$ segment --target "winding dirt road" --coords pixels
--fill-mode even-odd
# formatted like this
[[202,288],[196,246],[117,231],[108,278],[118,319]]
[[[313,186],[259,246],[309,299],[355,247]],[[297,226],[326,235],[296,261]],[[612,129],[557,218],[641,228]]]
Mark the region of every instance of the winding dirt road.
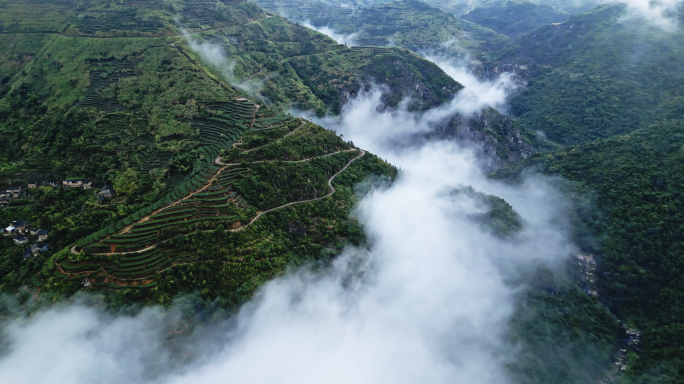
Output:
[[[295,129],[279,139],[273,142],[265,144],[261,146],[246,150],[240,153],[240,155],[259,149],[264,147],[278,143],[294,133],[300,129],[309,122],[305,120],[303,120],[301,125]],[[236,146],[237,143],[238,144],[240,140],[238,140],[238,142],[233,143],[232,147],[238,149],[242,149]]]
[[[343,150],[324,155],[306,159],[300,160],[291,161],[279,160],[264,160],[249,162],[245,164],[266,163],[274,162],[293,163],[301,163],[311,161],[315,159],[323,158],[335,155],[341,153],[350,152],[354,152],[358,149],[350,149],[346,150]],[[227,166],[241,165],[243,163],[223,163],[220,156],[215,159],[215,163],[218,165]]]
[[240,231],[247,227],[257,220],[258,218],[267,213],[271,212],[290,206],[303,203],[311,202],[323,199],[330,196],[334,194],[336,190],[332,184],[332,182],[339,174],[345,170],[356,160],[364,156],[366,152],[363,150],[359,150],[360,154],[354,158],[349,161],[341,170],[336,173],[328,180],[328,184],[331,189],[329,193],[321,197],[313,199],[298,201],[285,204],[281,206],[277,207],[258,213],[250,222],[243,226],[239,228],[231,230],[231,232],[235,232]]
[[[355,149],[338,152],[318,157],[318,158],[332,155],[343,152],[360,151],[359,155],[350,160],[343,168],[329,178],[328,185],[331,189],[329,193],[323,196],[317,198],[306,200],[292,202],[264,211],[258,213],[250,222],[239,228],[229,230],[232,232],[238,232],[249,226],[262,216],[268,213],[290,206],[305,203],[316,201],[332,196],[336,190],[332,183],[334,179],[344,171],[355,161],[362,157],[367,153],[363,150]],[[170,240],[164,240],[144,249],[136,251],[122,252],[96,253],[102,255],[128,254],[145,252],[157,247],[158,244],[162,244]],[[71,248],[71,252],[76,254],[80,253],[75,250],[76,246]],[[296,162],[309,161],[316,158],[312,158],[310,159],[301,160]]]

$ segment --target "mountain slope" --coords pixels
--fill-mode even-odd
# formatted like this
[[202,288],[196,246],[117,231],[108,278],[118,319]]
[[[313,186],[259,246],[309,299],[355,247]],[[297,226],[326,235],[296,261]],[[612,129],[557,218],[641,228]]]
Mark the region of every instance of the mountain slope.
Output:
[[577,218],[577,240],[586,252],[592,253],[597,257],[598,295],[614,313],[630,327],[641,331],[641,344],[632,342],[627,348],[629,352],[640,351],[639,358],[630,360],[628,373],[640,382],[654,382],[659,375],[672,378],[681,377],[677,367],[681,367],[682,345],[674,330],[681,328],[682,302],[682,285],[681,262],[684,221],[683,191],[684,179],[684,125],[680,120],[658,124],[623,135],[565,148],[546,155],[535,155],[512,167],[498,171],[495,175],[502,178],[516,178],[526,167],[533,167],[545,173],[558,175],[573,182],[569,189],[591,198],[592,205],[584,204]]
[[416,52],[433,51],[447,51],[451,54],[461,57],[468,55],[479,56],[494,48],[500,48],[509,39],[488,29],[460,19],[418,0],[401,0],[351,9],[328,3],[301,1],[297,2],[263,1],[258,2],[266,9],[282,13],[292,20],[309,21],[314,27],[327,27],[342,35],[351,35],[352,42],[364,46],[400,46]]
[[[351,35],[355,43],[365,46],[375,46],[397,45],[414,51],[447,56],[452,59],[467,56],[472,59],[473,66],[483,69],[475,58],[482,57],[487,51],[501,48],[509,39],[490,30],[457,18],[419,1],[410,0],[373,5],[352,9],[329,3],[298,1],[294,2],[266,1],[258,2],[268,9],[284,13],[292,20],[306,20],[320,28],[331,28],[336,34]],[[458,115],[437,124],[435,137],[459,139],[474,142],[481,146],[486,154],[496,159],[497,164],[506,164],[527,156],[539,148],[540,144],[536,135],[495,110],[488,108],[476,117]],[[372,68],[396,68],[399,62],[388,57],[385,61],[372,63]],[[385,76],[385,80],[396,78],[398,70],[393,73],[370,76],[375,79]],[[390,105],[396,105],[400,98],[389,98]],[[318,74],[319,82],[326,83],[326,76]],[[330,63],[337,62],[328,55],[324,60]],[[355,48],[361,50],[373,49],[380,50],[385,48]],[[416,96],[426,99],[421,90]],[[358,87],[352,90],[351,95],[356,94]],[[292,65],[299,71],[300,66]],[[337,68],[345,64],[341,61]],[[400,92],[393,92],[398,97]]]
[[[180,292],[201,291],[204,298],[225,297],[230,308],[240,304],[263,282],[284,271],[286,267],[314,261],[327,262],[346,244],[364,242],[362,228],[349,214],[357,199],[353,185],[372,175],[393,178],[397,170],[376,157],[346,143],[331,132],[278,111],[278,106],[329,106],[296,74],[311,71],[308,60],[343,60],[352,82],[383,74],[371,65],[386,59],[405,63],[388,83],[387,102],[400,99],[393,92],[404,94],[404,86],[420,90],[415,81],[424,83],[423,96],[414,108],[425,108],[450,97],[450,91],[461,87],[432,64],[404,50],[392,49],[376,56],[372,50],[358,51],[341,46],[325,36],[275,17],[267,17],[252,3],[239,3],[210,20],[192,24],[188,17],[207,10],[189,2],[183,12],[189,39],[171,22],[152,34],[145,25],[124,25],[122,30],[100,28],[94,31],[72,26],[46,34],[20,33],[2,35],[16,50],[7,62],[21,63],[6,71],[8,78],[0,101],[2,186],[23,185],[32,180],[88,178],[98,187],[110,183],[118,195],[112,200],[98,200],[95,191],[45,185],[25,192],[0,211],[2,223],[23,219],[49,231],[50,251],[25,258],[22,247],[12,244],[12,237],[2,237],[0,288],[9,293],[23,285],[40,287],[44,294],[69,294],[81,289],[115,289],[126,301],[167,303]],[[278,93],[284,101],[269,106],[252,102],[222,69],[224,63],[233,63],[234,74],[257,72],[277,56],[290,77],[281,74],[273,82],[289,81],[295,85]],[[213,62],[206,56],[201,44],[240,40]],[[137,14],[153,11],[165,16],[172,11],[147,6],[137,5]],[[239,156],[238,164],[222,164],[221,156]],[[326,80],[335,85],[341,71],[331,71]],[[100,3],[90,2],[83,12],[91,12]],[[412,80],[402,84],[402,75]]]
[[598,8],[589,13],[573,16],[563,24],[546,26],[523,36],[499,53],[489,65],[490,72],[514,71],[528,82],[527,87],[511,100],[511,113],[529,129],[543,131],[549,139],[565,145],[581,143],[618,134],[624,134],[651,124],[662,118],[676,118],[681,115],[682,104],[678,89],[684,84],[681,46],[684,35],[682,28],[669,32],[640,19],[625,19],[625,6],[611,5]]
[[[458,15],[466,14],[477,8],[491,8],[504,7],[510,1],[494,0],[440,0],[428,0],[427,3],[444,11]],[[601,3],[593,0],[545,0],[543,1],[530,1],[530,3],[543,6],[549,6],[564,12],[572,14],[585,12]]]
[[541,5],[528,2],[515,2],[509,1],[503,4],[498,4],[486,7],[480,7],[474,9],[462,16],[463,19],[470,21],[481,26],[489,28],[497,32],[512,38],[517,37],[524,33],[547,24],[558,23],[564,22],[569,16],[565,13],[555,9],[547,5]]

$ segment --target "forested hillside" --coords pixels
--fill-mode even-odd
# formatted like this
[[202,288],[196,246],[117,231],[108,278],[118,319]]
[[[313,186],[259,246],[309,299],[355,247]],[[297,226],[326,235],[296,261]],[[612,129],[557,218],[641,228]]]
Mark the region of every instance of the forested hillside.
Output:
[[[332,3],[306,2],[259,1],[265,8],[275,12],[281,12],[291,20],[305,20],[316,27],[330,28],[337,33],[350,36],[351,42],[363,46],[400,46],[428,56],[435,55],[463,64],[462,60],[470,60],[471,66],[483,72],[484,68],[476,59],[486,57],[490,51],[502,48],[509,38],[454,16],[416,0],[403,0],[350,9]],[[542,145],[536,134],[489,107],[476,118],[458,115],[435,126],[436,135],[430,137],[451,137],[476,143],[482,146],[487,156],[494,156],[498,164],[506,164],[528,156]],[[389,68],[396,67],[390,60],[370,64],[375,68]],[[337,60],[326,57],[325,61],[332,62]],[[392,79],[395,73],[386,78]],[[392,99],[395,103],[400,99]]]
[[533,3],[524,1],[520,2],[509,1],[505,3],[476,8],[464,15],[463,18],[481,26],[489,28],[497,32],[512,38],[517,37],[529,31],[543,26],[548,24],[564,22],[569,16],[565,13],[547,5]]
[[629,373],[640,382],[671,382],[657,381],[659,377],[679,377],[683,348],[676,330],[682,327],[682,285],[681,262],[684,222],[682,199],[684,192],[684,123],[676,120],[658,124],[623,135],[595,141],[584,145],[567,147],[549,154],[534,155],[512,167],[497,172],[496,177],[512,179],[520,175],[521,170],[532,167],[545,173],[558,175],[571,182],[566,189],[592,198],[593,205],[585,205],[576,218],[577,240],[586,252],[600,255],[598,267],[598,291],[603,302],[629,327],[642,330],[643,344],[630,348],[631,352],[639,352],[639,357],[630,361]]
[[[505,7],[512,1],[508,0],[428,0],[426,3],[450,13],[458,15],[463,15],[478,8],[500,8]],[[561,11],[572,14],[585,12],[597,6],[600,2],[593,0],[548,0],[544,1],[538,0],[529,2],[538,5],[545,6],[549,6]]]
[[682,101],[678,90],[684,80],[680,45],[684,36],[681,28],[671,31],[638,18],[625,21],[626,13],[625,6],[616,4],[597,8],[588,13],[575,15],[561,25],[548,25],[526,34],[495,55],[489,66],[491,72],[514,71],[527,81],[527,86],[511,100],[511,113],[529,129],[544,132],[549,139],[564,145],[576,144],[626,133],[645,127],[661,119],[678,118],[682,113]]
[[288,2],[270,1],[258,2],[267,9],[285,14],[289,18],[295,20],[306,20],[318,27],[328,27],[341,34],[352,35],[352,41],[361,46],[370,45],[382,46],[397,45],[418,52],[424,51],[447,50],[451,53],[462,56],[468,54],[480,54],[493,46],[497,47],[507,41],[506,37],[497,34],[487,28],[483,28],[444,12],[423,2],[415,0],[404,0],[361,7],[357,9],[344,8],[338,5],[315,2],[299,2],[294,5]]
[[458,57],[469,55],[480,56],[488,51],[502,47],[509,39],[505,36],[498,34],[490,29],[479,26],[433,7],[424,2],[416,0],[404,0],[357,7],[353,9],[330,3],[301,1],[297,2],[275,1],[258,1],[265,9],[283,14],[292,20],[307,21],[317,27],[327,27],[343,35],[351,35],[351,42],[361,46],[371,45],[382,46],[398,45],[417,52],[432,51],[446,51]]

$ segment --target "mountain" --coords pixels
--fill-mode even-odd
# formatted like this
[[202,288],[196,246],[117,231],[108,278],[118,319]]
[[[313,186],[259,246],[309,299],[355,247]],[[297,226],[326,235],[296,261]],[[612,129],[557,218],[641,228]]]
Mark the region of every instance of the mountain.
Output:
[[[683,189],[684,181],[684,123],[680,120],[672,120],[620,135],[558,150],[549,154],[537,154],[513,166],[496,172],[495,177],[514,181],[524,169],[531,168],[569,180],[566,190],[578,196],[588,196],[591,202],[580,204],[576,219],[576,240],[585,252],[595,255],[597,260],[596,282],[600,298],[624,323],[622,337],[625,341],[621,347],[631,354],[638,352],[639,358],[632,357],[629,362],[629,374],[638,382],[658,382],[658,377],[680,377],[681,358],[684,350],[677,330],[681,328],[682,296],[681,258],[684,241]],[[641,334],[634,337],[635,333],[625,334],[631,329],[642,330]]]
[[352,41],[359,45],[389,46],[396,45],[417,52],[446,50],[459,55],[478,53],[483,49],[480,45],[484,40],[489,45],[499,43],[508,39],[489,30],[458,19],[453,15],[432,7],[422,1],[412,0],[403,0],[362,7],[349,8],[327,3],[302,1],[296,2],[263,1],[259,2],[266,9],[282,13],[292,20],[309,21],[314,27],[328,27],[343,35],[352,35]]
[[488,29],[460,19],[418,0],[404,0],[350,8],[331,3],[300,1],[273,1],[259,1],[265,9],[282,14],[291,19],[310,22],[314,27],[327,27],[339,34],[351,36],[349,41],[362,46],[400,46],[416,52],[430,52],[447,51],[451,54],[460,57],[471,55],[479,56],[494,48],[500,48],[509,39]]
[[528,85],[511,100],[511,114],[529,129],[543,132],[549,139],[565,146],[627,133],[650,125],[661,119],[678,118],[682,111],[682,102],[677,90],[684,81],[680,46],[684,37],[681,27],[671,31],[638,17],[630,17],[626,6],[617,4],[599,7],[585,14],[574,15],[561,25],[547,25],[522,36],[493,56],[488,68],[493,75],[506,71],[516,72]]
[[[500,278],[511,296],[502,329],[487,329],[513,356],[496,355],[512,383],[570,382],[675,383],[683,380],[681,255],[683,240],[684,111],[679,93],[682,83],[682,23],[667,28],[635,16],[626,5],[608,4],[587,11],[588,2],[515,2],[395,1],[329,2],[271,1],[254,2],[181,0],[0,0],[0,224],[11,231],[31,226],[20,236],[0,236],[0,289],[29,307],[60,301],[81,291],[102,293],[110,311],[124,311],[141,304],[169,306],[180,296],[192,303],[183,307],[198,324],[222,310],[228,317],[269,281],[296,267],[326,268],[348,247],[371,244],[354,212],[371,179],[390,185],[400,174],[397,168],[330,131],[287,112],[298,109],[335,120],[358,95],[380,88],[382,116],[402,116],[404,107],[418,120],[427,110],[450,104],[464,87],[416,52],[468,57],[479,78],[492,80],[507,71],[520,86],[510,99],[510,116],[488,107],[467,116],[453,113],[432,125],[432,131],[398,138],[397,147],[414,148],[430,141],[475,142],[501,192],[518,193],[517,183],[536,173],[562,193],[560,228],[572,256],[553,265],[529,259],[510,268],[504,251],[496,268],[485,266],[486,276]],[[463,186],[439,191],[440,198],[467,198],[468,210],[446,213],[466,216],[467,224],[488,234],[486,248],[520,243],[528,225],[506,200]],[[303,25],[306,20],[317,29],[330,28],[357,45],[340,43]],[[4,321],[8,308],[3,298],[0,311]],[[411,230],[431,223],[411,221]],[[466,299],[447,297],[457,307]],[[193,334],[193,325],[186,326],[179,333]]]
[[658,23],[643,18],[624,5],[613,4],[598,7],[586,13],[574,15],[561,24],[544,26],[522,35],[494,55],[487,65],[491,73],[513,72],[527,85],[511,99],[511,113],[517,123],[544,133],[549,139],[566,147],[536,154],[492,175],[497,178],[514,181],[527,172],[539,172],[558,177],[566,195],[571,196],[576,210],[573,220],[575,241],[587,255],[582,263],[595,259],[597,269],[588,280],[596,288],[587,288],[621,320],[619,362],[623,375],[612,375],[614,379],[637,383],[676,382],[681,379],[682,346],[679,339],[681,282],[679,267],[682,222],[681,208],[682,148],[681,102],[678,91],[682,84],[681,52],[682,34],[681,21],[676,18],[663,19]]
[[[135,302],[167,303],[180,292],[201,291],[204,298],[222,296],[232,308],[247,300],[260,284],[293,266],[316,261],[327,262],[346,245],[365,241],[361,225],[348,215],[358,198],[353,187],[371,175],[393,179],[397,169],[316,125],[286,114],[289,107],[332,113],[371,80],[386,88],[383,99],[387,107],[396,106],[405,95],[419,95],[409,109],[422,110],[448,101],[462,87],[435,65],[402,48],[351,48],[340,45],[324,35],[263,12],[253,3],[58,1],[2,2],[4,14],[13,13],[12,22],[2,22],[2,98],[0,102],[0,180],[3,186],[24,186],[21,195],[0,211],[3,226],[19,218],[48,231],[49,250],[24,258],[25,246],[15,245],[10,236],[2,236],[0,271],[2,289],[8,293],[24,285],[38,287],[46,294],[70,294],[80,290],[112,290]],[[97,188],[110,184],[116,197],[106,200],[91,189],[67,187],[62,181],[87,179]],[[34,180],[38,188],[26,188]]]
[[[515,2],[498,0],[428,0],[427,3],[433,6],[441,9],[447,12],[457,15],[463,15],[473,11],[474,9],[483,8],[493,9],[505,7]],[[593,0],[547,0],[543,1],[530,1],[529,3],[545,7],[552,7],[563,12],[570,13],[580,13],[585,12],[597,6],[601,3]]]
[[[458,18],[422,2],[414,0],[402,0],[354,8],[342,7],[338,4],[318,2],[296,1],[260,1],[261,6],[271,11],[283,13],[292,20],[306,21],[319,28],[329,28],[336,34],[348,37],[349,42],[365,47],[378,46],[397,46],[425,54],[446,55],[452,60],[467,59],[480,69],[476,59],[484,57],[490,52],[502,48],[509,39],[488,29]],[[490,108],[477,118],[458,116],[437,124],[435,130],[441,138],[447,137],[479,143],[487,156],[494,156],[498,164],[506,164],[526,157],[543,146],[536,134],[515,123],[509,118]],[[389,60],[372,66],[390,68],[394,66]]]
[[515,2],[509,1],[502,4],[497,4],[476,8],[463,15],[462,18],[484,27],[490,28],[498,33],[514,38],[519,36],[524,33],[548,24],[565,22],[568,17],[566,13],[553,8],[547,5],[536,4],[529,2]]

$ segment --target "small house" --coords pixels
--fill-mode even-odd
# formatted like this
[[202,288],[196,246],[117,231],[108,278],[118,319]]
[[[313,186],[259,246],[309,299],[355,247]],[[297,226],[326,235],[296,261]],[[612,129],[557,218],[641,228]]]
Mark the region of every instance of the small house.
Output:
[[39,253],[42,248],[43,245],[40,243],[33,243],[29,249],[32,255],[35,255]]
[[102,201],[102,200],[110,198],[114,198],[116,196],[114,191],[111,186],[107,185],[103,186],[98,193],[98,200]]
[[41,254],[42,253],[49,251],[50,247],[50,243],[45,243],[40,250]]
[[92,181],[84,179],[67,179],[62,182],[63,186],[72,188],[74,187],[86,189],[90,189],[92,186]]
[[24,220],[21,219],[11,222],[11,226],[15,227],[16,231],[23,232],[29,229],[30,224],[31,223]]
[[24,252],[23,256],[25,259],[30,257],[34,255],[33,254],[31,248],[27,248]]
[[28,242],[28,238],[22,235],[18,235],[13,238],[15,244],[20,245],[24,244]]
[[35,180],[33,181],[28,182],[28,187],[29,189],[33,189],[37,188],[40,184],[40,182]]
[[51,179],[47,179],[44,184],[54,187],[56,187],[60,185],[59,181],[57,180]]
[[48,230],[44,229],[41,229],[37,231],[37,236],[38,236],[37,240],[38,242],[42,242],[48,239]]
[[11,225],[9,226],[3,230],[3,234],[6,236],[13,235],[16,229],[14,226]]
[[13,198],[18,198],[22,189],[21,186],[18,186],[14,187],[10,187],[5,190],[6,195]]

